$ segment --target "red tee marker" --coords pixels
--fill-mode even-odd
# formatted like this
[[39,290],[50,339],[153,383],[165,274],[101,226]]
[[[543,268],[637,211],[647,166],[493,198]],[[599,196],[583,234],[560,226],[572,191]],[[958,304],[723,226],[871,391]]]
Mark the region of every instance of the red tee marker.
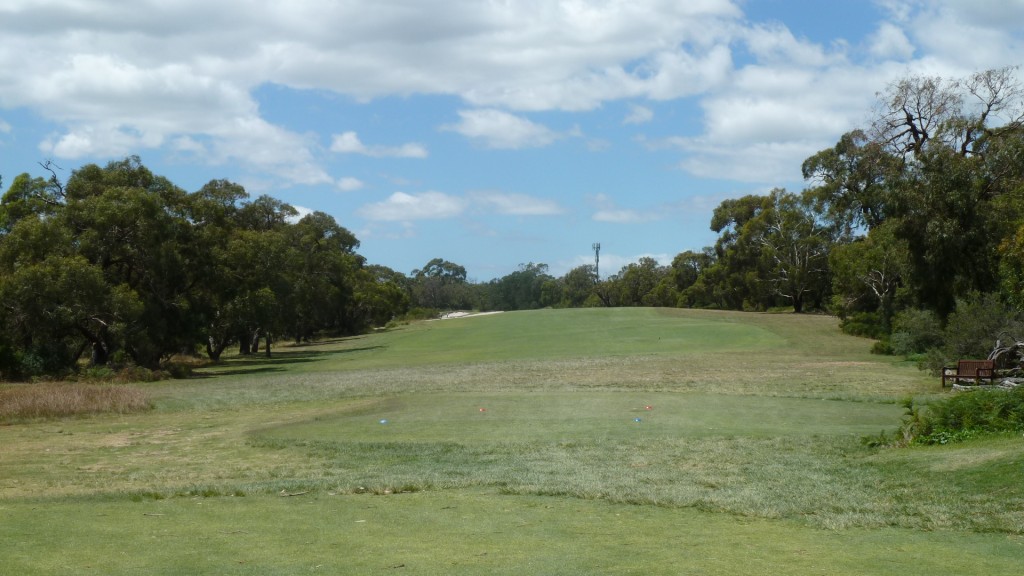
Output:
[[486,412],[486,408],[481,407],[480,409],[479,407],[479,412]]
[[646,407],[645,405],[645,410],[652,410],[653,407],[649,405],[647,405]]

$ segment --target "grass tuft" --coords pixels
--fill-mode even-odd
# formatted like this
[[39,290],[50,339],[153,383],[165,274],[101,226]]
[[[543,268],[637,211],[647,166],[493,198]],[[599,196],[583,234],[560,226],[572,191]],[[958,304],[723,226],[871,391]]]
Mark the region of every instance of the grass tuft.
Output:
[[72,383],[66,384],[46,383],[38,384],[17,385],[0,388],[0,421],[5,423],[41,419],[52,419],[83,415],[103,413],[117,413],[124,414],[149,410],[152,406],[145,392],[135,387],[119,385],[107,385]]

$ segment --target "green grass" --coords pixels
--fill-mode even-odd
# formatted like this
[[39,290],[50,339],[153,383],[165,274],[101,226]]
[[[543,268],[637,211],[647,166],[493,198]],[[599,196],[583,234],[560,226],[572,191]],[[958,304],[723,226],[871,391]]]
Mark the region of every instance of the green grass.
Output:
[[637,309],[513,313],[410,325],[394,331],[300,347],[279,346],[273,358],[231,358],[188,381],[139,384],[155,407],[153,411],[0,426],[0,574],[295,574],[300,573],[537,574],[850,574],[1017,574],[1024,551],[1024,440],[1017,435],[994,436],[957,445],[887,450],[866,449],[858,439],[899,425],[902,397],[934,398],[949,392],[908,364],[868,354],[870,342],[841,335],[828,317]]
[[0,574],[215,574],[236,575],[317,574],[552,574],[723,575],[744,574],[891,574],[930,576],[937,574],[1018,574],[1024,549],[1024,537],[921,532],[891,529],[828,531],[811,529],[794,522],[740,518],[653,506],[630,506],[575,499],[460,492],[353,496],[307,495],[294,497],[196,498],[137,502],[90,500],[65,503],[30,502],[1,507],[0,541],[5,553]]

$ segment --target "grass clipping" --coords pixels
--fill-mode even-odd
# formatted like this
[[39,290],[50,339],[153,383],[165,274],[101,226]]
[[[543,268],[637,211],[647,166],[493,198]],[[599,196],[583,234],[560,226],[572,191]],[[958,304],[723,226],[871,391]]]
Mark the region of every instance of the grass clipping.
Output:
[[152,406],[147,396],[142,390],[130,386],[74,383],[61,384],[57,383],[44,383],[42,384],[29,384],[0,388],[0,422],[7,422],[24,420],[57,418],[100,413],[128,413],[149,410]]

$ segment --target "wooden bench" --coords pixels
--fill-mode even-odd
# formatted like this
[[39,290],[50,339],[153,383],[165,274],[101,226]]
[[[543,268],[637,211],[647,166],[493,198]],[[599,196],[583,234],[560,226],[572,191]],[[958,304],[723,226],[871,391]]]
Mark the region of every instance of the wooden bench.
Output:
[[947,379],[951,380],[955,383],[959,383],[961,379],[970,380],[979,385],[982,380],[987,380],[991,383],[994,382],[994,360],[959,360],[957,364],[956,368],[947,367],[942,369],[942,388],[946,386]]

